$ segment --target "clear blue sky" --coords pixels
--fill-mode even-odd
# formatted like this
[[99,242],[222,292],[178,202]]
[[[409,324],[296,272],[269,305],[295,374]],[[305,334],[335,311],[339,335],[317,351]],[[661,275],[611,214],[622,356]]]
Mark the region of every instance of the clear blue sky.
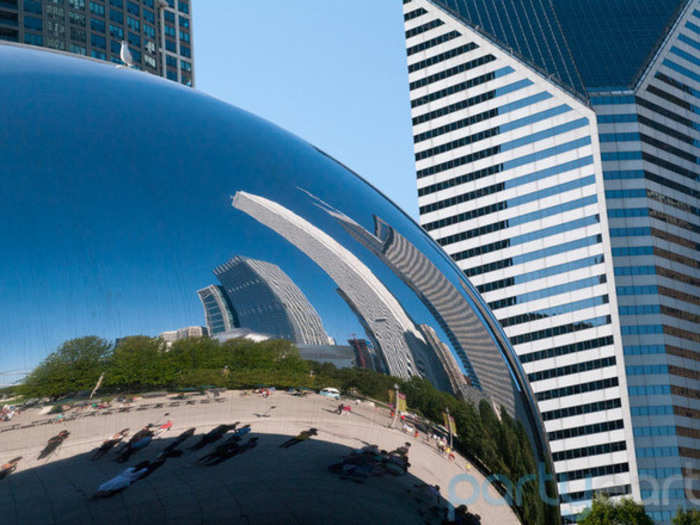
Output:
[[195,70],[197,89],[266,118],[316,145],[370,181],[413,217],[417,218],[417,202],[411,131],[402,7],[398,0],[358,0],[353,2],[308,0],[267,0],[263,2],[238,0],[193,0]]

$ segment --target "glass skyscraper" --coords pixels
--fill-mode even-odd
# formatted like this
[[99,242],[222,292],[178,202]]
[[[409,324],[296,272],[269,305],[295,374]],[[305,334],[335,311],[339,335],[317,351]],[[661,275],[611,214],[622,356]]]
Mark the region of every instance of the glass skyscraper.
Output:
[[45,47],[121,64],[120,53],[122,41],[126,41],[134,61],[134,67],[192,87],[194,82],[191,0],[0,0],[0,40],[11,41]]
[[700,2],[696,0],[404,0],[408,69],[421,226],[437,240],[481,292],[506,331],[530,379],[546,427],[555,464],[565,522],[573,522],[597,492],[635,497],[658,523],[668,523],[678,507],[697,505],[700,494],[700,261]]

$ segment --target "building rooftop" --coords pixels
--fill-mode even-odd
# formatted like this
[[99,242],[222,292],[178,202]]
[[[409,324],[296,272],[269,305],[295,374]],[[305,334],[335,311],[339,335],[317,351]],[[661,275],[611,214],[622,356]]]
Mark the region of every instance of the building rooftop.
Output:
[[669,26],[674,22],[687,0],[432,0],[434,4],[448,11],[472,27],[476,28],[532,65],[584,97],[588,91],[603,88],[628,88],[633,86],[639,74],[655,51]]

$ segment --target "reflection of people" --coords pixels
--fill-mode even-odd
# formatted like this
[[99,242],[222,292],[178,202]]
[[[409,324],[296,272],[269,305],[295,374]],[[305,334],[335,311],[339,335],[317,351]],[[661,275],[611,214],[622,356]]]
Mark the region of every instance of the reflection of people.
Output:
[[216,448],[214,452],[203,457],[199,460],[203,465],[212,466],[218,464],[236,455],[241,454],[257,446],[258,437],[252,437],[245,443],[241,445],[239,436],[234,436],[225,443]]
[[207,445],[207,444],[212,443],[220,439],[227,432],[232,429],[235,429],[239,422],[231,424],[223,424],[219,425],[200,438],[200,440],[194,445],[189,448],[191,450],[199,450]]
[[17,457],[4,464],[0,468],[0,479],[3,479],[15,471],[17,467],[18,462],[23,458],[21,457]]
[[288,448],[303,441],[310,439],[312,436],[317,435],[317,428],[311,428],[308,430],[302,431],[296,436],[286,441],[280,445],[280,448]]
[[152,440],[154,433],[151,429],[153,425],[149,424],[133,435],[125,448],[118,457],[116,461],[122,463],[127,461],[133,453],[146,447]]
[[55,451],[70,434],[68,431],[64,430],[57,435],[50,438],[45,448],[43,449],[37,459],[43,459],[47,457]]
[[126,428],[115,434],[109,439],[103,442],[103,444],[96,450],[91,459],[96,460],[102,457],[115,447],[117,445],[128,435],[129,430],[130,429]]
[[108,497],[115,494],[120,491],[125,489],[134,482],[142,477],[147,472],[148,462],[144,462],[132,467],[128,468],[113,478],[99,486],[95,496],[100,497]]

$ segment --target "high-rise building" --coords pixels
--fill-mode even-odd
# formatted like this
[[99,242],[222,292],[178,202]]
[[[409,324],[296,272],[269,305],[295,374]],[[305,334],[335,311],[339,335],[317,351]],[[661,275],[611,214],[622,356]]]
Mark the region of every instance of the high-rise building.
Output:
[[175,330],[162,332],[158,335],[165,343],[167,349],[171,348],[173,343],[180,340],[190,338],[201,338],[209,335],[207,327],[199,326],[190,326]]
[[700,491],[699,371],[700,347],[700,204],[700,1],[693,0],[404,0],[405,32],[421,226],[441,244],[476,286],[500,321],[527,372],[545,423],[554,459],[565,522],[571,522],[589,504],[594,492],[631,496],[643,502],[654,521],[667,524],[678,507],[696,504]]
[[236,313],[237,320],[240,326],[254,331],[279,337],[301,344],[314,345],[327,345],[329,341],[318,313],[301,290],[279,266],[263,261],[241,256],[237,256],[216,267],[214,273],[221,283],[226,296]]
[[210,285],[197,291],[197,293],[202,303],[205,315],[205,321],[210,335],[215,335],[220,333],[229,332],[239,326],[237,319],[235,310],[231,304],[223,288],[217,285]]
[[122,64],[120,53],[122,41],[126,40],[136,68],[176,81],[188,86],[194,86],[194,75],[191,0],[2,0],[0,4],[0,39],[50,48]]

